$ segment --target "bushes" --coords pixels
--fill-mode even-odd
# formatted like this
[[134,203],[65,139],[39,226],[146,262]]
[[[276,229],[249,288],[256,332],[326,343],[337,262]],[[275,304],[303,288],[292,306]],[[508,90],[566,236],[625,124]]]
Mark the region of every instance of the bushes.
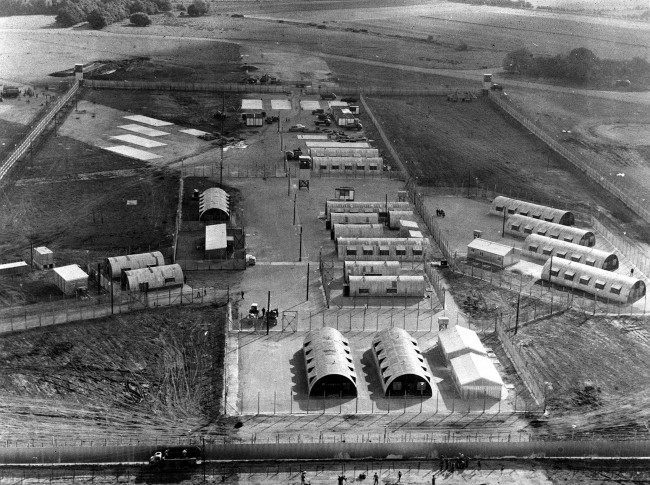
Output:
[[109,24],[128,18],[132,14],[138,12],[143,12],[150,15],[163,11],[171,10],[171,4],[170,0],[65,0],[58,6],[57,22],[63,26],[70,26],[87,20],[93,28],[99,29],[104,27]]
[[95,29],[101,29],[107,26],[108,24],[106,17],[104,12],[100,11],[99,9],[95,9],[88,14],[87,20],[91,27]]
[[209,6],[205,0],[195,0],[187,9],[188,15],[194,17],[198,17],[206,14],[209,10]]
[[143,12],[135,12],[130,17],[130,22],[134,25],[140,27],[145,27],[151,24],[151,20],[147,14]]

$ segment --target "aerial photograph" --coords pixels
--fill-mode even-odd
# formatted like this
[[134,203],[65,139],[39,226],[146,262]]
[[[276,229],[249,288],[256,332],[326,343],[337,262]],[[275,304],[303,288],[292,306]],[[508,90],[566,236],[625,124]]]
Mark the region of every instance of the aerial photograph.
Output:
[[0,0],[0,484],[461,485],[650,484],[650,2],[635,0]]

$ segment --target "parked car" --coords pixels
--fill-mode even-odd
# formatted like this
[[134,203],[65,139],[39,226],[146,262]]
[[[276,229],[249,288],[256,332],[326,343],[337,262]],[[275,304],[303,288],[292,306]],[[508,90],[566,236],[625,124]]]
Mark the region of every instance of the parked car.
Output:
[[297,124],[292,126],[287,130],[290,132],[304,132],[306,129],[307,128],[303,125],[301,124]]
[[502,85],[497,83],[493,83],[491,86],[491,90],[498,91],[503,91],[503,87]]
[[279,121],[279,117],[277,116],[270,116],[266,117],[265,121],[267,124],[271,124]]
[[321,94],[321,99],[324,100],[336,100],[337,98],[336,94],[332,93],[325,93]]
[[324,110],[320,108],[318,109],[312,110],[312,115],[324,114]]

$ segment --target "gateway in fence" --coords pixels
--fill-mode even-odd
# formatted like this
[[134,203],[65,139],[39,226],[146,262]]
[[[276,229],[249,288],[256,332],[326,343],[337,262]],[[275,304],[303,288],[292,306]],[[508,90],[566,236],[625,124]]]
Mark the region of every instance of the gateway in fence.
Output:
[[222,189],[214,187],[202,192],[199,198],[199,220],[204,221],[228,221],[230,218],[229,203],[229,195]]
[[352,357],[349,341],[336,329],[329,327],[324,327],[308,333],[304,339],[303,348],[309,395],[313,397],[338,396],[352,397],[357,395],[357,376]]
[[184,277],[180,265],[176,264],[167,265],[124,271],[122,275],[122,285],[125,290],[133,292],[146,292],[177,287],[181,287],[184,283]]
[[332,224],[332,239],[336,239],[340,237],[344,237],[348,238],[357,237],[370,238],[383,236],[384,226],[383,224]]
[[535,234],[581,245],[591,247],[595,245],[595,235],[592,231],[571,226],[567,226],[550,222],[544,221],[521,215],[512,215],[505,221],[505,233],[517,237],[526,237],[530,234]]
[[621,303],[633,303],[646,295],[646,287],[644,281],[630,276],[620,274],[560,258],[549,258],[542,268],[542,279],[558,285],[577,289],[604,299]]
[[344,261],[344,281],[347,282],[350,276],[379,276],[398,275],[401,271],[401,265],[399,261]]
[[55,283],[62,292],[67,295],[72,295],[80,291],[87,291],[88,287],[88,274],[83,271],[78,265],[74,264],[53,269]]
[[376,260],[413,261],[423,261],[428,245],[428,239],[396,238],[337,238],[337,249],[338,259],[343,260]]
[[[390,229],[400,229],[400,222],[405,220],[412,221],[416,221],[416,217],[412,210],[394,210],[388,209],[388,225]],[[406,204],[406,208],[410,208],[410,204],[407,202],[401,202],[401,204]]]
[[143,253],[112,257],[107,258],[104,262],[104,274],[109,278],[115,280],[121,278],[122,272],[126,271],[164,265],[165,263],[164,258],[161,252],[157,251],[153,252]]
[[501,244],[481,238],[474,238],[467,247],[467,259],[485,263],[502,268],[512,265],[518,261],[513,247]]
[[34,248],[33,255],[33,261],[36,267],[40,269],[50,269],[54,267],[54,254],[51,250],[46,247],[41,246]]
[[468,328],[457,325],[456,326],[440,331],[438,335],[438,344],[446,360],[449,361],[454,358],[469,353],[474,353],[480,355],[487,356],[487,352],[480,340],[476,332]]
[[383,159],[379,157],[363,158],[365,157],[311,157],[313,170],[319,173],[334,173],[338,172],[351,173],[363,172],[364,173],[378,173],[383,171]]
[[344,296],[359,297],[414,297],[421,298],[424,296],[426,285],[424,276],[418,275],[389,275],[385,276],[349,276],[346,287],[344,285]]
[[572,226],[575,222],[575,218],[572,212],[541,205],[501,196],[496,196],[492,203],[492,213],[503,217],[505,211],[506,216],[516,214],[568,226]]
[[616,254],[602,250],[534,234],[530,234],[525,240],[523,250],[525,255],[529,257],[546,261],[551,257],[563,258],[575,262],[584,264],[609,271],[615,271],[619,266],[619,261]]
[[470,352],[451,359],[450,362],[453,380],[459,392],[464,399],[474,398],[489,397],[497,400],[501,399],[503,387],[503,382],[498,371],[490,359],[485,356]]
[[10,276],[24,274],[30,271],[30,267],[24,260],[15,262],[0,264],[0,276]]
[[432,376],[427,363],[419,348],[417,341],[403,329],[397,328],[390,328],[378,332],[373,339],[372,350],[375,363],[377,367],[383,391],[386,396],[400,396],[404,395],[417,396],[432,396]]
[[338,212],[332,212],[330,216],[331,225],[340,224],[379,224],[379,213],[360,213]]

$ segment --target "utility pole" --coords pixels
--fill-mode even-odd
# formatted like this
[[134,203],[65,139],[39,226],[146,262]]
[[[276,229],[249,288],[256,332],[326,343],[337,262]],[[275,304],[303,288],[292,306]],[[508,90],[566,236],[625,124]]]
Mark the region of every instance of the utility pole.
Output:
[[299,248],[299,257],[298,261],[301,262],[302,260],[302,245],[303,231],[303,227],[304,226],[300,225]]
[[297,197],[297,193],[298,192],[294,193],[293,208],[293,225],[297,224],[296,223],[296,207]]
[[514,332],[515,336],[518,332],[519,313],[520,311],[520,301],[521,293],[518,294],[516,311],[515,330]]
[[109,265],[110,288],[111,298],[111,314],[114,314],[114,298],[113,283],[113,279],[112,270]]
[[309,292],[310,274],[310,264],[308,261],[307,268],[307,273],[306,292],[306,301],[310,300],[309,299]]
[[268,291],[267,302],[266,322],[266,335],[269,335],[270,317],[271,308],[270,307],[270,298],[271,294],[270,290]]
[[506,216],[507,208],[504,204],[503,210],[502,227],[502,238],[505,237],[505,230]]
[[224,184],[223,183],[223,169],[224,153],[223,140],[220,142],[222,143],[221,148],[220,168],[220,185]]
[[471,179],[471,171],[468,171],[468,188],[467,195],[468,199],[470,197]]

